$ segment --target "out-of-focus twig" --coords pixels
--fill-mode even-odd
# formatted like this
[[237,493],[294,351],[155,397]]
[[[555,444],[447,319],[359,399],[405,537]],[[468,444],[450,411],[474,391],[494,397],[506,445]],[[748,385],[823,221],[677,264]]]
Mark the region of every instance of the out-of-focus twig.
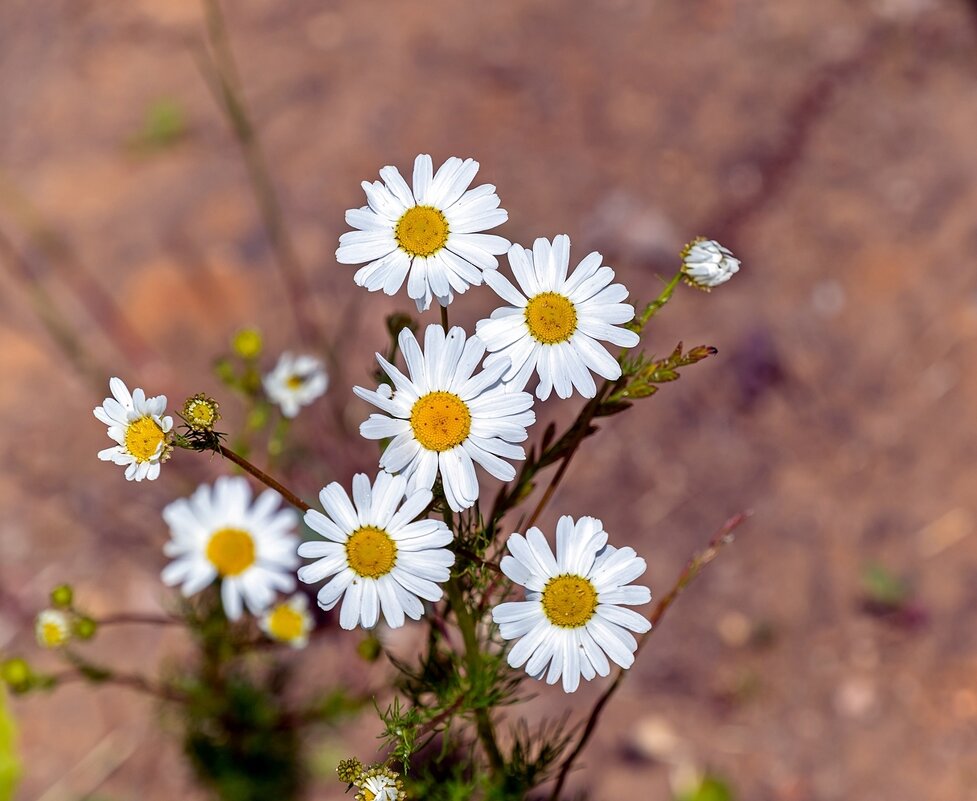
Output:
[[[672,588],[657,604],[648,618],[653,627],[639,639],[635,656],[639,653],[658,624],[681,593],[699,574],[703,568],[716,558],[723,547],[733,541],[733,531],[741,525],[751,516],[751,512],[741,512],[728,519],[710,541],[704,550],[693,555],[679,576]],[[550,796],[550,801],[558,801],[561,792],[574,763],[589,741],[598,724],[602,712],[622,683],[627,671],[619,669],[613,682],[597,700],[585,724],[577,744],[562,764],[553,790]]]
[[93,320],[103,331],[110,343],[138,370],[160,361],[156,353],[112,296],[80,259],[62,234],[49,224],[10,179],[0,170],[0,203],[17,219],[35,247],[57,268],[57,275],[79,300]]
[[68,317],[58,306],[34,272],[28,260],[17,248],[2,229],[0,229],[0,264],[4,265],[10,274],[24,289],[27,293],[38,319],[72,366],[80,375],[100,388],[104,388],[102,373],[84,347],[81,338],[68,321]]
[[334,367],[335,359],[322,333],[309,311],[309,303],[312,296],[288,229],[264,153],[243,94],[223,15],[218,0],[202,0],[206,26],[206,43],[201,43],[194,51],[200,71],[218,106],[225,116],[230,129],[240,148],[262,221],[267,232],[294,316],[298,333],[304,344],[321,348]]

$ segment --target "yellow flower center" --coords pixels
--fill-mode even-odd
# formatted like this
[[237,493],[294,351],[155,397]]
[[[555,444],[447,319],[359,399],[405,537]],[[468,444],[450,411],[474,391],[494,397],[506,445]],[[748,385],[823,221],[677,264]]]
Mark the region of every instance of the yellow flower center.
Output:
[[216,416],[216,411],[213,404],[206,401],[197,399],[187,405],[187,417],[190,423],[199,427],[207,427],[214,424]]
[[346,543],[347,560],[350,568],[361,577],[377,579],[391,571],[396,564],[397,550],[396,544],[384,530],[371,526],[365,526],[352,533]]
[[128,452],[139,462],[146,462],[156,456],[159,447],[165,439],[165,435],[159,424],[149,416],[145,416],[128,424],[125,435],[125,445]]
[[280,604],[270,613],[267,623],[269,633],[276,639],[285,642],[291,642],[302,637],[304,630],[305,619],[303,614],[287,604]]
[[68,638],[68,632],[59,623],[49,620],[42,623],[40,627],[40,638],[44,646],[50,648],[56,648],[64,644]]
[[395,230],[395,237],[400,247],[413,256],[430,256],[446,245],[449,233],[448,223],[443,213],[435,207],[418,205],[408,209],[397,222]]
[[212,535],[206,549],[207,558],[222,577],[235,576],[241,574],[255,562],[255,549],[253,537],[244,530],[233,528],[225,528],[217,531]]
[[525,310],[526,323],[533,338],[544,344],[555,344],[569,340],[577,328],[577,314],[573,303],[564,296],[554,292],[543,292],[530,299]]
[[301,376],[296,374],[289,377],[286,381],[286,386],[292,390],[296,390],[302,387],[306,380]]
[[416,440],[426,449],[440,452],[449,450],[459,445],[468,437],[471,427],[471,415],[467,405],[455,394],[442,391],[436,391],[423,396],[415,402],[411,411],[410,423]]
[[598,595],[593,585],[588,579],[574,575],[561,575],[550,580],[544,588],[542,595],[542,604],[545,615],[553,625],[564,628],[577,628],[585,625],[593,616],[598,604]]

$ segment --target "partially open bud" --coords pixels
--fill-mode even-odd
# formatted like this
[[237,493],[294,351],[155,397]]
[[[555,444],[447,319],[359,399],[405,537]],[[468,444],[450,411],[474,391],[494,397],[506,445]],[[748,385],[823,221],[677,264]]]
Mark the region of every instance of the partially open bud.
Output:
[[687,244],[682,253],[682,270],[689,284],[707,291],[728,281],[740,269],[740,263],[727,248],[715,241],[700,237]]
[[183,416],[193,431],[212,431],[215,424],[221,417],[217,401],[200,392],[186,400],[183,409]]

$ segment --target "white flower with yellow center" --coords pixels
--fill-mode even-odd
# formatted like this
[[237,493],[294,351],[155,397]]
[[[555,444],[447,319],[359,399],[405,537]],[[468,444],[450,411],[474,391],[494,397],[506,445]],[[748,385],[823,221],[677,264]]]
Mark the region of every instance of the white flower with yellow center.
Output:
[[308,644],[309,634],[315,625],[308,609],[308,599],[303,593],[296,593],[286,600],[277,604],[266,611],[259,620],[259,627],[270,638],[279,642],[286,643],[297,649],[303,648]]
[[382,765],[377,765],[363,771],[355,782],[358,791],[353,801],[406,801],[407,795],[400,777],[390,769]]
[[328,377],[323,364],[318,358],[308,355],[294,356],[286,351],[281,356],[274,369],[262,378],[265,391],[270,400],[280,406],[283,415],[287,418],[294,418],[302,407],[309,405],[324,394],[328,387]]
[[615,380],[621,376],[621,366],[598,341],[605,341],[621,347],[632,347],[640,341],[637,333],[617,326],[634,319],[634,307],[624,302],[629,292],[622,284],[611,284],[615,274],[610,267],[602,266],[602,256],[596,252],[589,254],[568,277],[570,241],[567,235],[558,235],[551,243],[543,238],[536,239],[532,251],[514,244],[507,254],[519,291],[498,272],[485,275],[486,282],[499,296],[514,305],[497,309],[490,318],[477,323],[476,332],[491,353],[485,363],[489,367],[504,360],[510,363],[502,379],[514,389],[524,389],[535,369],[540,378],[535,395],[545,401],[554,388],[559,398],[569,398],[574,388],[584,397],[594,397],[597,390],[591,371],[609,380]]
[[290,509],[281,509],[281,495],[268,489],[253,502],[250,486],[244,477],[220,477],[213,485],[202,484],[190,497],[175,501],[164,508],[163,516],[170,529],[171,539],[164,547],[164,553],[174,560],[162,571],[162,581],[170,587],[181,583],[184,596],[195,594],[220,578],[222,603],[226,616],[232,620],[239,619],[246,604],[252,614],[258,615],[272,604],[278,592],[290,592],[295,588],[294,570],[299,562],[296,552],[298,538],[292,533],[297,523],[297,514]]
[[63,611],[52,609],[48,609],[39,613],[35,622],[35,633],[38,644],[45,648],[51,649],[63,647],[71,637],[71,622],[69,616]]
[[506,576],[527,589],[525,601],[501,603],[492,610],[503,639],[519,639],[507,657],[513,669],[525,664],[528,675],[554,684],[561,676],[564,692],[576,691],[581,676],[587,680],[610,674],[608,657],[624,669],[632,666],[637,643],[631,632],[644,633],[652,627],[648,619],[622,605],[648,604],[652,595],[647,587],[629,584],[645,572],[647,564],[629,547],[616,549],[608,545],[601,520],[585,516],[576,521],[566,515],[558,521],[556,557],[539,528],[530,528],[525,537],[513,533],[506,544],[511,555],[504,557],[500,566]]
[[369,205],[346,211],[346,222],[358,230],[342,234],[336,258],[342,264],[368,263],[355,273],[355,282],[371,291],[383,290],[388,295],[396,294],[407,278],[408,295],[415,300],[419,311],[428,310],[434,297],[446,307],[454,296],[482,283],[482,273],[497,270],[498,262],[496,256],[506,252],[510,242],[502,237],[481,233],[505,222],[508,217],[493,186],[488,184],[468,189],[480,166],[472,159],[449,158],[434,174],[430,155],[420,155],[415,158],[412,189],[394,166],[386,166],[379,172],[383,182],[361,182]]
[[525,460],[524,448],[516,444],[528,439],[527,427],[535,422],[532,396],[527,393],[507,391],[500,380],[508,365],[504,359],[473,375],[484,354],[486,345],[476,336],[468,338],[459,326],[446,333],[438,324],[426,328],[423,354],[413,333],[405,327],[399,335],[399,345],[405,359],[409,378],[377,353],[378,361],[393,383],[394,390],[384,383],[375,392],[354,386],[355,393],[387,414],[374,414],[360,426],[360,434],[368,439],[392,439],[380,458],[380,466],[391,473],[404,473],[410,480],[409,488],[431,489],[439,473],[447,504],[456,512],[473,506],[480,492],[474,466],[475,462],[500,481],[511,481],[517,473],[507,459]]
[[310,509],[305,515],[305,523],[326,540],[301,543],[298,551],[301,556],[318,560],[299,569],[298,579],[311,584],[333,576],[318,592],[317,600],[320,607],[330,611],[344,596],[339,624],[346,630],[360,625],[369,630],[377,624],[381,611],[388,626],[394,629],[404,625],[405,616],[417,620],[424,614],[421,599],[434,602],[442,598],[441,583],[449,578],[455,554],[443,547],[452,541],[452,534],[444,522],[430,519],[414,520],[431,504],[432,494],[428,488],[407,492],[407,478],[380,471],[372,487],[366,474],[355,474],[352,484],[353,500],[338,483],[331,483],[321,491],[319,497],[325,513]]
[[727,248],[715,241],[699,237],[688,244],[683,251],[682,256],[683,261],[682,270],[689,284],[707,291],[726,282],[739,270],[741,262]]
[[168,458],[171,448],[167,437],[173,426],[172,418],[164,415],[168,399],[163,395],[147,398],[142,388],[136,388],[131,394],[123,381],[114,376],[108,383],[113,396],[105,399],[102,405],[94,409],[94,416],[108,426],[108,436],[119,444],[98,453],[98,459],[126,466],[125,476],[127,480],[157,479],[161,463]]

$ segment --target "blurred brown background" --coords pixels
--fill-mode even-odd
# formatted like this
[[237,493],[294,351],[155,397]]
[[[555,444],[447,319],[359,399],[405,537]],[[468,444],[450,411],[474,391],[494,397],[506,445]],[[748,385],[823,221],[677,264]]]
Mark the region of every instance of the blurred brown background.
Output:
[[[363,204],[359,183],[388,163],[407,171],[416,152],[476,157],[511,215],[500,233],[517,242],[569,232],[576,258],[599,248],[640,303],[654,295],[684,242],[701,232],[728,243],[744,261],[743,272],[711,296],[684,289],[647,332],[645,347],[662,354],[679,341],[718,346],[719,353],[590,440],[547,516],[593,514],[648,559],[651,588],[663,594],[690,553],[731,513],[750,506],[756,517],[672,611],[639,660],[573,780],[596,799],[665,798],[677,763],[712,769],[748,801],[960,801],[977,797],[977,538],[975,528],[977,347],[977,8],[961,0],[779,0],[400,2],[393,0],[224,0],[245,90],[312,295],[308,308],[337,341],[341,363],[328,397],[296,426],[307,450],[290,472],[295,488],[310,498],[322,484],[375,466],[374,453],[350,436],[339,446],[327,409],[338,409],[351,429],[368,413],[349,388],[368,380],[370,354],[383,345],[382,314],[409,304],[360,291],[333,257],[346,208]],[[116,467],[95,461],[105,430],[90,416],[111,373],[178,401],[197,389],[219,393],[209,363],[241,324],[261,326],[273,356],[297,343],[291,312],[237,147],[193,60],[203,28],[196,0],[4,0],[0,5],[0,233],[0,459],[0,647],[36,658],[29,621],[52,585],[67,579],[93,611],[159,608],[163,505],[220,468],[178,453],[155,484],[127,484]],[[26,766],[21,799],[162,799],[199,796],[152,704],[124,690],[64,690],[16,702]],[[336,632],[302,657],[307,682],[383,682],[382,665],[365,670],[350,652],[355,638]],[[182,643],[135,630],[107,633],[93,651],[134,669],[178,654]],[[32,309],[37,285],[44,287],[80,338],[83,373],[68,361]],[[368,757],[376,724],[370,713],[352,727],[354,740],[320,742],[323,763],[355,748]],[[453,320],[471,325],[495,305],[492,293],[476,289],[452,307]],[[547,689],[528,707],[533,716],[564,708],[562,692]],[[340,798],[342,787],[324,780],[313,797]],[[572,699],[578,711],[600,688],[589,686]]]

